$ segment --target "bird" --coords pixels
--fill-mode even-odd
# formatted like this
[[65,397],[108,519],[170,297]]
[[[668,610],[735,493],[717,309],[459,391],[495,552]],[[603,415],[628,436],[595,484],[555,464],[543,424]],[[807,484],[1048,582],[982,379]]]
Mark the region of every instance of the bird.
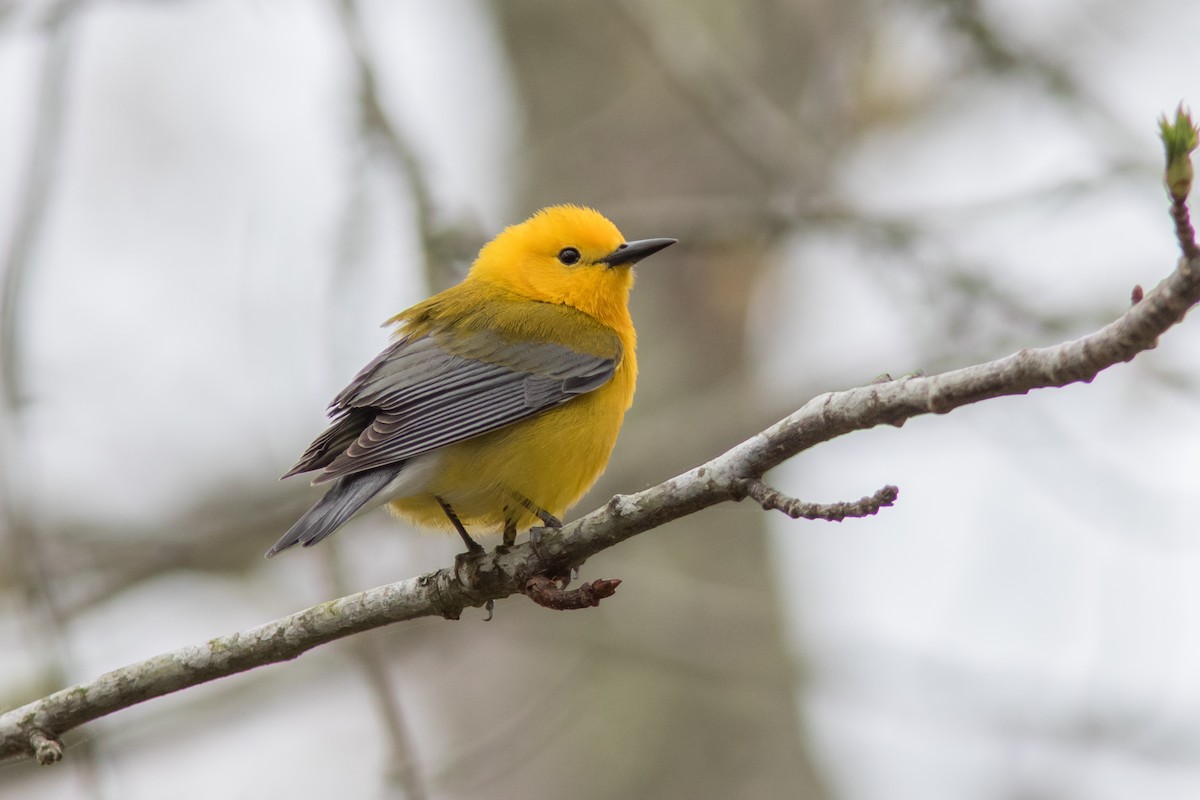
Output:
[[593,208],[571,205],[545,207],[523,222],[507,227],[481,249],[464,280],[385,321],[394,328],[392,342],[351,380],[326,409],[330,422],[283,478],[314,471],[313,485],[328,485],[327,491],[266,553],[267,558],[295,545],[310,546],[327,537],[354,516],[381,505],[416,527],[458,533],[470,554],[485,551],[468,532],[502,534],[504,547],[512,546],[519,531],[537,526],[561,527],[564,514],[595,483],[607,465],[637,385],[636,334],[628,306],[635,263],[677,242],[670,237],[625,241],[617,226]]

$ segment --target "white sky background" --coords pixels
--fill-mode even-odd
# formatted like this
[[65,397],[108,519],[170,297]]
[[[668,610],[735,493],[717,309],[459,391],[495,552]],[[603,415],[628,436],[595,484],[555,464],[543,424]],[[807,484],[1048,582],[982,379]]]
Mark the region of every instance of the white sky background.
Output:
[[[777,470],[778,483],[808,500],[854,499],[891,482],[901,487],[899,504],[868,520],[832,525],[775,521],[779,571],[794,600],[794,636],[808,657],[814,684],[803,709],[819,751],[832,764],[839,798],[1190,798],[1200,796],[1200,568],[1195,505],[1200,482],[1200,402],[1195,391],[1200,333],[1194,318],[1134,364],[1103,373],[1093,384],[994,401],[904,426],[845,437]],[[1134,283],[1150,288],[1173,267],[1177,252],[1158,173],[1154,118],[1183,99],[1200,99],[1199,6],[1166,3],[1101,6],[1081,19],[1082,3],[1004,5],[1001,26],[1032,42],[1059,42],[1063,59],[1129,132],[1129,144],[1095,137],[1096,119],[1018,89],[954,79],[920,21],[897,22],[904,42],[888,78],[939,94],[934,113],[869,140],[843,172],[843,190],[884,216],[919,212],[934,223],[942,245],[1039,309],[1123,309]],[[921,289],[896,261],[833,235],[804,238],[785,251],[765,297],[758,337],[774,392],[786,392],[792,370],[779,368],[779,358],[831,378],[829,390],[921,367],[921,352],[954,353],[934,315],[923,319]],[[1095,176],[1107,156],[1122,148],[1147,166],[1097,192],[1037,198],[1037,189]],[[1172,387],[1161,373],[1186,376],[1191,388]]]
[[[854,499],[890,482],[901,486],[900,504],[869,520],[832,525],[778,521],[779,567],[815,686],[802,711],[842,798],[1195,797],[1200,789],[1200,550],[1195,544],[1200,408],[1196,394],[1155,380],[1162,371],[1200,380],[1195,319],[1150,353],[1086,386],[1002,400],[824,445],[774,476],[781,486],[809,500]],[[419,298],[418,248],[408,198],[396,197],[393,178],[371,178],[354,269],[335,271],[353,165],[346,154],[354,133],[350,66],[327,4],[218,2],[100,3],[88,12],[78,38],[64,160],[29,292],[30,483],[42,517],[55,522],[84,510],[104,528],[163,525],[211,464],[211,490],[232,479],[269,483],[320,426],[323,404],[384,341],[377,323]],[[1079,28],[1081,2],[1047,3],[1005,3],[1005,18],[1032,42],[1064,42],[1077,73],[1127,129],[1146,169],[1095,193],[986,207],[987,202],[1090,175],[1115,146],[1074,129],[1070,113],[1030,94],[955,81],[923,21],[898,18],[889,78],[940,96],[940,114],[875,135],[844,167],[841,191],[884,215],[928,208],[946,250],[980,262],[1001,285],[1048,308],[1122,308],[1134,283],[1151,286],[1174,264],[1175,248],[1158,177],[1153,118],[1185,97],[1200,105],[1200,7],[1180,1],[1104,8]],[[116,798],[207,797],[236,785],[244,797],[374,797],[383,757],[355,734],[369,698],[335,656],[312,654],[254,685],[279,703],[243,716],[172,726],[169,709],[204,707],[206,687],[125,712],[105,729],[106,787]],[[374,3],[367,18],[390,109],[418,147],[440,208],[492,230],[513,219],[506,190],[517,117],[500,50],[480,3]],[[830,233],[789,242],[754,318],[771,322],[753,338],[764,363],[763,389],[791,397],[789,374],[834,389],[921,367],[921,352],[954,353],[921,309],[920,283],[895,262]],[[318,567],[296,558],[262,582],[200,576],[149,584],[79,619],[71,641],[78,678],[261,621],[304,605]],[[37,39],[17,26],[0,36],[0,234],[4,242],[26,155]],[[386,581],[385,562],[444,565],[454,546],[377,537],[359,569]],[[21,653],[23,631],[0,610],[0,652]],[[79,796],[70,781],[42,779],[37,788],[49,800]],[[18,658],[0,660],[0,681],[21,682],[33,667]],[[310,722],[322,702],[328,723],[315,750]],[[28,784],[8,790],[0,766],[0,800],[27,796]],[[434,712],[408,697],[419,729]],[[301,711],[287,701],[317,683]],[[121,722],[156,719],[149,730]]]

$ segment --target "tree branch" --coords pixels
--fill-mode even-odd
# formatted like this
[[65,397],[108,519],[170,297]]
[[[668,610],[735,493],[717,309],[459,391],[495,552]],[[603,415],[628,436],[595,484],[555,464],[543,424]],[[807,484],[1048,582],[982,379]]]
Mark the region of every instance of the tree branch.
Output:
[[[454,567],[336,599],[268,623],[126,666],[0,715],[0,759],[32,755],[45,764],[62,758],[61,735],[77,726],[146,700],[263,665],[289,660],[321,644],[395,622],[436,615],[457,620],[463,610],[523,592],[551,607],[577,608],[595,604],[615,590],[617,581],[598,581],[572,593],[559,593],[544,579],[566,574],[595,554],[643,532],[721,502],[752,497],[763,506],[801,515],[837,519],[850,514],[870,514],[894,501],[897,490],[890,486],[858,502],[823,506],[801,503],[770,488],[760,479],[770,469],[813,446],[845,434],[885,424],[899,426],[912,417],[930,413],[942,414],[983,400],[1091,380],[1103,370],[1155,347],[1159,336],[1181,320],[1200,299],[1200,261],[1192,237],[1181,237],[1181,248],[1193,257],[1180,259],[1177,269],[1115,321],[1082,338],[1050,347],[1027,349],[997,360],[931,376],[910,376],[818,396],[774,425],[706,463],[640,493],[614,496],[605,506],[558,530],[543,531],[536,541],[472,557],[461,557]],[[1184,204],[1175,202],[1172,212],[1178,231],[1191,231]]]
[[[526,591],[529,580],[540,575],[560,575],[596,554],[638,534],[713,505],[751,495],[769,507],[787,506],[787,500],[758,481],[765,472],[804,450],[847,433],[884,424],[899,426],[912,417],[929,413],[941,414],[986,399],[1092,380],[1102,370],[1149,349],[1200,300],[1200,259],[1181,260],[1178,269],[1114,322],[1080,339],[1049,347],[1023,350],[998,360],[930,376],[912,376],[818,396],[781,421],[707,463],[640,493],[616,496],[604,506],[557,531],[546,531],[539,537],[536,549],[527,543],[462,561],[457,566],[333,600],[254,628],[150,658],[58,692],[0,716],[0,759],[33,754],[46,764],[61,756],[60,736],[79,725],[152,698],[260,666],[292,659],[319,645],[383,625],[428,616],[457,619],[463,610]],[[891,486],[874,496],[875,507],[888,504]],[[870,510],[872,498],[850,505]]]

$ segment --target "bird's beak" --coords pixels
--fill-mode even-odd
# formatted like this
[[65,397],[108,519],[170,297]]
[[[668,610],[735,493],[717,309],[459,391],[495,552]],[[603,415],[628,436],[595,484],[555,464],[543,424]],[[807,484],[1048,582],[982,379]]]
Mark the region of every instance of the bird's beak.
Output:
[[598,261],[611,267],[622,265],[631,265],[677,242],[674,238],[653,238],[624,243],[611,253],[600,259]]

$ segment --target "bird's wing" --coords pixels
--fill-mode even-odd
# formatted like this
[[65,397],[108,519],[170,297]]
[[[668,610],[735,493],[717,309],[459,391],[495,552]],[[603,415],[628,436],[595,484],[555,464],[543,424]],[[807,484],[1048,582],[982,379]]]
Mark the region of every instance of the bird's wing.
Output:
[[334,420],[330,428],[312,444],[288,475],[325,467],[316,483],[403,461],[416,455],[515,423],[601,387],[610,380],[621,357],[621,344],[614,336],[611,356],[583,353],[561,344],[545,342],[512,342],[487,329],[453,336],[437,333],[399,339],[368,364],[334,400],[330,407]]

